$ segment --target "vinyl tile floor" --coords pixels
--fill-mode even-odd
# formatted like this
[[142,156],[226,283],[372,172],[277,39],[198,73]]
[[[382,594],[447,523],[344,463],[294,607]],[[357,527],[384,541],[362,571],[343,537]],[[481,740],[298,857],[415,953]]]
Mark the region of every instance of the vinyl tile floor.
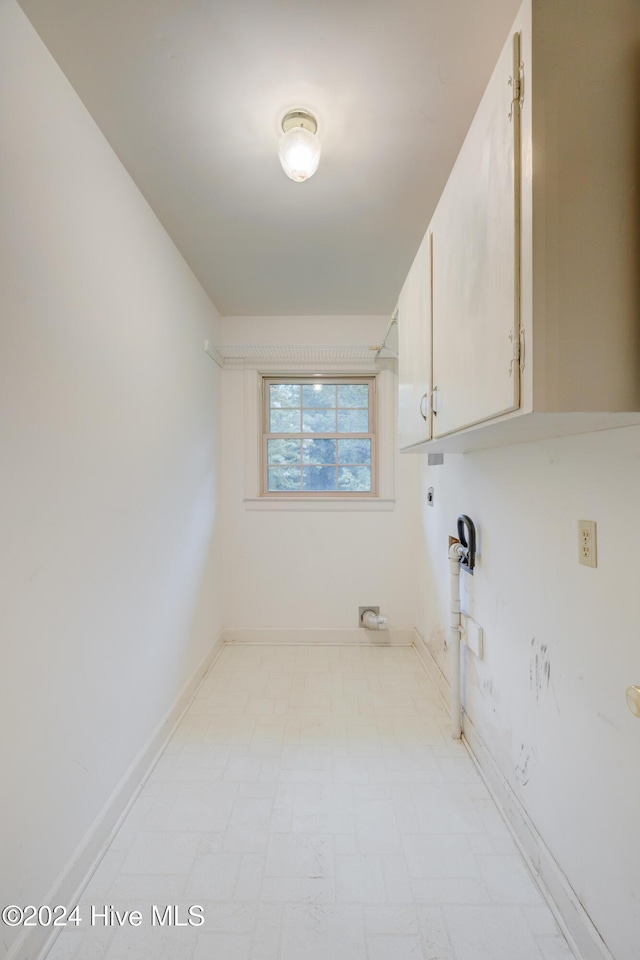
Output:
[[464,747],[449,738],[447,715],[413,647],[385,646],[229,645],[223,649],[84,892],[79,905],[80,926],[63,929],[46,960],[402,960],[572,960],[573,956]]

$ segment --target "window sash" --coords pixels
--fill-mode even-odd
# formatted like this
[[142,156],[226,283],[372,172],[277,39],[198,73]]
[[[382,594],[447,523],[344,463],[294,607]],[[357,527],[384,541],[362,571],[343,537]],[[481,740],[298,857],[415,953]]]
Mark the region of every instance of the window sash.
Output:
[[[376,381],[374,376],[327,376],[319,377],[274,376],[262,377],[261,496],[272,498],[337,498],[341,499],[374,498],[378,495]],[[324,491],[299,490],[273,491],[268,490],[269,465],[268,460],[268,440],[288,440],[350,440],[365,439],[371,441],[371,464],[309,464],[303,462],[302,441],[300,445],[300,462],[282,465],[302,468],[312,466],[332,466],[338,471],[341,466],[371,466],[371,491],[332,490]],[[270,432],[271,415],[270,396],[270,385],[281,384],[312,385],[320,383],[326,386],[351,384],[368,386],[368,398],[369,432],[312,432],[302,431],[294,433]],[[303,407],[301,398],[300,407],[283,407],[277,409],[302,410],[362,410],[364,407],[338,407],[336,402],[336,407]]]

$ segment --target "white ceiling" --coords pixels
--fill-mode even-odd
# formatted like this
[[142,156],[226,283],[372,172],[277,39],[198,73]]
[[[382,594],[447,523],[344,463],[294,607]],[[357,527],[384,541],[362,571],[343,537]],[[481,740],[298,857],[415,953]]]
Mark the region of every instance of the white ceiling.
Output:
[[[378,314],[390,312],[518,7],[516,0],[31,0],[19,2],[193,270],[223,315]],[[308,107],[318,117],[323,156],[316,176],[301,184],[287,180],[276,157],[280,118],[292,106]]]

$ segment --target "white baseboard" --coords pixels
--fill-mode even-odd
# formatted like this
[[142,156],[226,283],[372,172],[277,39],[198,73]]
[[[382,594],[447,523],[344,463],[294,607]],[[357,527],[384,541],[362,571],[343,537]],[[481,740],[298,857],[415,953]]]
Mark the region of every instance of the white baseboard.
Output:
[[[496,762],[486,744],[468,715],[463,714],[463,741],[511,832],[525,860],[562,930],[577,960],[615,960],[610,952],[574,890]],[[448,709],[450,700],[450,685],[422,638],[418,635],[415,650]]]
[[414,642],[415,632],[413,628],[373,631],[362,628],[225,628],[222,635],[223,641],[230,644],[240,643],[279,644],[364,645],[373,646],[398,645],[412,646]]
[[414,643],[417,654],[430,678],[437,690],[449,714],[451,710],[451,689],[449,681],[443,673],[439,665],[419,632],[415,629],[414,634]]
[[[224,648],[221,634],[199,665],[192,677],[186,682],[172,706],[147,743],[140,751],[114,790],[47,896],[42,899],[44,904],[73,906],[77,902],[108,847],[186,710],[205,676]],[[5,960],[41,960],[49,950],[59,931],[46,927],[26,928],[22,936],[11,945]]]
[[498,766],[482,738],[467,715],[463,722],[465,744],[481,773],[495,801],[512,830],[529,866],[542,888],[566,937],[578,960],[615,960],[610,952],[566,876],[557,862]]

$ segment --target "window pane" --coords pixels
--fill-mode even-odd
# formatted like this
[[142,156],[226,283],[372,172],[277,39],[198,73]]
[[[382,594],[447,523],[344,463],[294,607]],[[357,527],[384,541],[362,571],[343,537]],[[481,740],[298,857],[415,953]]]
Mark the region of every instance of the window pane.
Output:
[[336,441],[325,439],[309,439],[302,442],[303,452],[303,462],[313,464],[336,464]]
[[270,492],[291,491],[300,491],[301,471],[300,467],[269,467],[268,474],[268,489]]
[[363,409],[361,410],[338,410],[338,433],[369,433],[369,415],[368,410]]
[[317,408],[320,407],[336,407],[336,386],[318,383],[310,385],[303,385],[302,393],[303,399],[303,407]]
[[277,440],[268,440],[268,464],[300,464],[301,440],[292,440],[279,439]]
[[371,464],[371,439],[346,439],[338,441],[338,463],[343,464]]
[[270,384],[270,405],[273,408],[290,407],[300,407],[300,384]]
[[273,409],[270,413],[270,433],[301,433],[300,426],[301,414],[300,409],[280,410]]
[[363,492],[371,492],[371,468],[367,466],[338,467],[338,489],[342,491]]
[[369,402],[369,388],[367,384],[344,384],[338,386],[338,407],[345,407],[368,408]]
[[336,432],[336,409],[330,409],[326,410],[303,410],[303,425],[302,432],[311,433],[332,433]]
[[[328,496],[338,494],[355,496],[372,493],[377,484],[372,469],[375,417],[372,405],[371,378],[329,376],[322,378],[301,375],[297,382],[282,382],[276,377],[264,377],[268,389],[262,394],[268,409],[263,414],[264,493],[290,495],[292,499],[311,493]],[[293,380],[295,376],[282,375],[284,380]]]
[[336,470],[334,466],[311,466],[309,467],[303,467],[303,486],[304,490],[312,492],[336,491]]

